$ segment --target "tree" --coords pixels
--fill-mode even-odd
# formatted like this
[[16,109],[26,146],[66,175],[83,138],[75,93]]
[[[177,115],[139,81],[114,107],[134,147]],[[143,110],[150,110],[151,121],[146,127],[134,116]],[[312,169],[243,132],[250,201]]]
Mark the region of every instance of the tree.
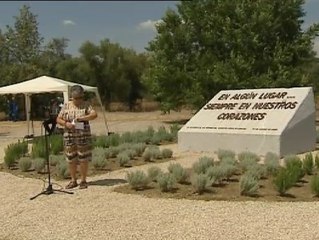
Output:
[[300,30],[305,14],[302,8],[304,0],[284,0],[280,1],[260,0],[253,1],[249,0],[203,0],[201,1],[181,1],[177,6],[177,12],[169,9],[157,27],[157,35],[154,40],[150,42],[148,49],[151,56],[151,65],[144,77],[146,82],[156,97],[161,103],[164,110],[177,109],[184,105],[190,105],[198,108],[210,99],[220,90],[231,89],[273,87],[286,87],[306,85],[309,81],[302,68],[303,64],[313,58],[313,40],[319,31],[319,24],[314,24],[305,31]]
[[21,64],[29,63],[39,56],[43,39],[40,35],[38,28],[37,16],[32,13],[29,6],[24,5],[20,10],[19,16],[14,17],[15,19],[14,27],[7,26],[7,30],[5,34],[6,42],[6,46],[9,53],[11,62]]

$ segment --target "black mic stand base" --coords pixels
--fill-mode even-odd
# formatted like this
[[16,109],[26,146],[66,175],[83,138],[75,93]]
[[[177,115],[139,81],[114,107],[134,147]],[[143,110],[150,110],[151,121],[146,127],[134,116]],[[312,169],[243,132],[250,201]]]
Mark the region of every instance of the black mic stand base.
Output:
[[56,190],[56,192],[60,192],[70,194],[74,194],[74,192],[70,192],[62,190],[56,189],[53,188],[52,184],[49,184],[46,190],[45,190],[34,196],[29,199],[32,200],[41,195],[48,195],[53,194]]

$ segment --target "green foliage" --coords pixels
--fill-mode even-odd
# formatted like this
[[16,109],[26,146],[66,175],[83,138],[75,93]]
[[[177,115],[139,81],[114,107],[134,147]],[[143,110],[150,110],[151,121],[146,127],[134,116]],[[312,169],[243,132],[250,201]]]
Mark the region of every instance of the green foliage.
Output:
[[311,152],[306,154],[304,159],[303,162],[303,168],[306,174],[308,175],[312,175],[313,173],[314,164],[314,160]]
[[267,176],[267,167],[264,165],[260,165],[262,164],[255,163],[255,164],[248,167],[246,172],[245,174],[250,176],[255,177],[253,178],[260,180],[258,179],[266,178]]
[[191,181],[191,183],[196,193],[200,194],[204,193],[211,184],[211,182],[209,178],[206,174],[200,173],[201,174],[196,174],[192,176]]
[[137,143],[132,146],[132,147],[135,151],[137,155],[138,156],[142,156],[143,153],[146,147],[146,144],[144,143]]
[[28,157],[23,157],[19,159],[19,164],[18,162],[19,168],[22,172],[27,172],[32,166],[32,160]]
[[92,154],[92,164],[95,169],[104,169],[107,164],[106,156],[106,152],[104,148],[98,147],[97,147],[93,149]]
[[162,152],[160,150],[158,146],[151,145],[147,147],[142,155],[142,157],[145,161],[149,161],[158,159],[162,159],[163,155],[162,157]]
[[63,137],[60,135],[51,135],[49,139],[50,139],[50,152],[54,155],[56,155],[62,152],[63,152]]
[[265,156],[264,163],[266,167],[268,174],[273,175],[275,175],[278,171],[280,167],[279,158],[279,156],[278,155],[274,153],[268,152]]
[[280,195],[284,195],[295,183],[296,182],[295,177],[291,172],[289,169],[284,168],[280,168],[273,181],[274,184],[276,189]]
[[258,162],[260,161],[260,157],[256,154],[248,151],[245,151],[240,153],[239,152],[238,159],[241,162],[248,160],[246,161],[251,161],[253,160],[254,162]]
[[5,165],[9,168],[10,168],[14,165],[17,160],[28,152],[28,147],[27,142],[22,142],[18,141],[17,143],[10,144],[6,147],[4,153],[5,151],[4,161]]
[[185,183],[187,181],[188,177],[188,172],[178,163],[171,163],[168,167],[168,172],[172,174],[178,183]]
[[120,166],[122,167],[128,164],[130,160],[130,157],[127,152],[121,152],[123,153],[119,153],[117,157],[119,161]]
[[162,173],[162,170],[158,167],[154,166],[149,168],[148,169],[148,178],[152,181],[157,181],[157,176]]
[[137,190],[139,189],[143,189],[147,187],[150,181],[146,174],[143,171],[139,170],[135,170],[137,171],[129,172],[127,173],[126,178],[129,184],[132,188],[133,189]]
[[41,138],[35,139],[33,141],[31,157],[32,155],[32,158],[45,158],[46,154],[46,147],[45,138],[43,137],[39,137]]
[[35,158],[34,160],[33,158],[33,163],[35,171],[38,173],[43,172],[41,171],[45,168],[46,162],[47,161],[43,158]]
[[49,158],[50,166],[55,166],[61,162],[61,161],[65,161],[65,159],[64,155],[50,155]]
[[318,170],[319,168],[319,154],[317,153],[315,157],[315,165]]
[[218,159],[221,161],[226,158],[229,159],[235,159],[235,155],[236,155],[234,151],[222,149],[220,149],[217,151]]
[[177,124],[172,124],[170,127],[170,134],[172,135],[172,139],[175,143],[177,141],[178,135],[178,131],[180,130],[181,126]]
[[212,183],[218,183],[218,184],[222,182],[222,181],[226,176],[225,170],[222,165],[218,165],[216,166],[211,166],[206,170],[206,174],[209,178]]
[[316,175],[312,177],[311,182],[311,189],[312,193],[314,193],[316,197],[319,197],[319,175]]
[[288,155],[290,156],[286,156],[284,159],[286,166],[287,169],[291,174],[294,181],[294,183],[298,182],[300,179],[304,177],[305,173],[304,169],[303,168],[302,162],[298,156],[294,155]]
[[142,155],[143,160],[146,161],[151,161],[152,157],[152,154],[150,149],[145,149],[145,150]]
[[245,174],[241,176],[240,181],[240,193],[241,195],[250,196],[255,196],[257,193],[259,188],[259,184],[257,179],[253,176],[250,174]]
[[220,160],[220,164],[224,164],[231,165],[235,167],[237,163],[236,159],[234,157],[226,156],[224,157]]
[[164,159],[167,158],[171,158],[173,154],[173,151],[171,149],[165,148],[164,150],[163,148],[161,152]]
[[215,164],[213,158],[205,156],[204,157],[200,157],[198,161],[194,163],[192,167],[193,171],[197,174],[206,173],[207,169]]
[[175,11],[171,9],[167,11],[161,22],[157,26],[157,36],[149,44],[150,66],[144,75],[144,81],[156,98],[161,102],[162,110],[166,112],[179,109],[184,105],[189,105],[200,108],[215,94],[221,90],[230,89],[260,88],[267,87],[286,87],[308,85],[310,79],[303,68],[313,57],[313,41],[319,31],[319,24],[314,24],[303,30],[302,25],[305,14],[303,7],[304,1],[281,1],[277,2],[258,0],[256,1],[181,1]]
[[56,168],[58,177],[62,178],[63,179],[67,179],[71,176],[70,175],[68,167],[68,163],[65,161],[61,161],[57,164]]
[[157,176],[157,182],[159,186],[161,191],[164,192],[172,191],[174,186],[176,182],[176,180],[174,176],[172,174],[168,173],[162,173]]

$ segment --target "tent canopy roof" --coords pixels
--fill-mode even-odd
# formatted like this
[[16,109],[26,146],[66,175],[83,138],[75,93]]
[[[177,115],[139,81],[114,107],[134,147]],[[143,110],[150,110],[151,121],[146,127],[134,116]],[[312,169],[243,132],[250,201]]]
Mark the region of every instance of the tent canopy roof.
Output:
[[20,94],[18,93],[27,94],[39,93],[50,92],[67,92],[69,88],[73,86],[74,85],[81,85],[84,89],[86,91],[92,92],[96,92],[97,88],[95,87],[84,85],[77,83],[65,81],[60,79],[47,76],[41,76],[36,78],[15,84],[6,86],[0,88],[0,95],[3,94]]

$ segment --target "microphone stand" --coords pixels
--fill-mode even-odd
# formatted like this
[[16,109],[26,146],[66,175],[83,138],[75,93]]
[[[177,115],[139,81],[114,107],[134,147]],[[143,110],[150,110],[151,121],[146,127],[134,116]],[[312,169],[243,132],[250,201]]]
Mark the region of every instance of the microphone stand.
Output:
[[41,195],[48,195],[53,194],[56,190],[56,192],[60,192],[70,194],[74,194],[74,192],[70,192],[62,190],[56,189],[53,188],[51,181],[50,167],[49,160],[49,152],[48,139],[47,132],[48,131],[44,130],[45,141],[46,159],[47,168],[48,176],[48,184],[49,184],[47,188],[43,191],[36,195],[30,198],[30,200],[32,200]]

